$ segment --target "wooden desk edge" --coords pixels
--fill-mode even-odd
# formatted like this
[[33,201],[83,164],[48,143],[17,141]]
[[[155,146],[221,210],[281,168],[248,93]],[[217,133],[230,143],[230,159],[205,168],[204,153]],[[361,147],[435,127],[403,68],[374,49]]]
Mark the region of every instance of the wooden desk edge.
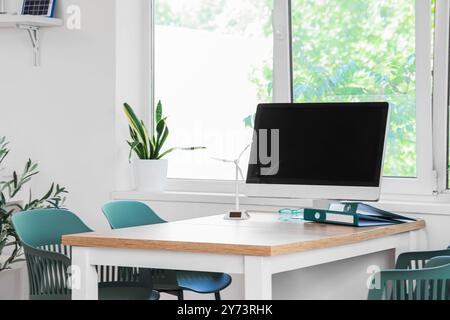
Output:
[[341,236],[330,237],[319,240],[302,242],[285,245],[276,246],[272,247],[271,255],[274,256],[317,249],[321,249],[350,244],[381,238],[386,236],[390,236],[408,232],[417,231],[426,228],[426,222],[421,219],[416,220],[418,221],[402,224],[389,226],[367,230],[356,234]]
[[139,250],[163,250],[179,252],[205,253],[216,254],[236,255],[257,256],[272,256],[272,246],[247,245],[229,244],[205,243],[172,241],[150,240],[119,239],[109,238],[105,238],[93,236],[86,237],[74,235],[69,235],[67,236],[63,236],[62,241],[63,245],[72,246],[96,248],[134,249]]
[[151,240],[144,240],[124,239],[108,238],[92,235],[67,235],[62,237],[62,245],[84,247],[148,250],[164,250],[182,252],[254,256],[274,256],[292,253],[325,248],[356,243],[388,236],[424,229],[426,225],[425,220],[418,220],[415,222],[372,229],[355,234],[340,236],[330,237],[318,240],[304,241],[283,245],[270,246],[252,245],[227,244],[205,243]]

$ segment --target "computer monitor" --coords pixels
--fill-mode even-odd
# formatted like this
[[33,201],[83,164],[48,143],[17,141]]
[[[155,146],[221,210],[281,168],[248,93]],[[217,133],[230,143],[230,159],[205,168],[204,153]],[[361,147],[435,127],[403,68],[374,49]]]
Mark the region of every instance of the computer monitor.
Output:
[[245,191],[246,196],[340,200],[359,200],[374,201],[379,199],[389,110],[389,103],[371,103],[263,104],[258,106],[255,122],[255,128]]

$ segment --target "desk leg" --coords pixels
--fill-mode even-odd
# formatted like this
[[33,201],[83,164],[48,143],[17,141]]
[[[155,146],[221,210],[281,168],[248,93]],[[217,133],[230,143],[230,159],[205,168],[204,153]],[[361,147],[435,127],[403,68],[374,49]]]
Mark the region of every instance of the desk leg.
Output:
[[98,300],[98,278],[95,266],[91,265],[89,260],[90,256],[90,248],[74,247],[72,249],[72,300]]
[[397,246],[395,248],[395,261],[397,261],[399,256],[400,255],[406,252],[412,252],[416,251],[425,250],[427,249],[427,241],[426,234],[424,230],[418,230],[416,231],[412,231],[408,233],[406,241],[398,242]]
[[246,256],[244,259],[244,269],[245,271],[244,275],[245,279],[245,300],[272,300],[272,276],[270,268],[270,263],[266,257],[262,257]]
[[410,233],[410,242],[409,247],[410,245],[410,251],[423,251],[428,250],[428,242],[427,235],[425,229],[421,229],[423,230],[419,230],[411,232]]

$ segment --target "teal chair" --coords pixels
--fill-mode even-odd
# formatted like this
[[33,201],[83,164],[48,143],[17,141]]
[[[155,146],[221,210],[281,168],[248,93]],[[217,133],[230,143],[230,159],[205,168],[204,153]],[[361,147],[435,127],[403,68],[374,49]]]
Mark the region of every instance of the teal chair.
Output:
[[[214,293],[217,301],[221,299],[220,292],[231,284],[232,280],[228,274],[220,273],[197,272],[187,271],[179,271],[151,269],[152,281],[155,290],[171,294],[177,296],[179,300],[183,300],[183,290],[193,291],[197,293],[206,294]],[[166,221],[162,219],[149,207],[144,203],[133,201],[114,201],[104,205],[102,209],[110,225],[113,229],[117,229],[133,227],[166,223]]]
[[439,251],[415,252],[410,252],[400,255],[397,261],[395,270],[390,270],[382,271],[374,276],[372,283],[373,288],[369,290],[368,300],[450,300],[450,250],[441,250]]
[[[14,214],[12,219],[14,227],[24,249],[28,273],[31,300],[71,300],[71,291],[68,284],[70,277],[68,271],[71,264],[71,248],[61,244],[62,235],[83,233],[92,231],[74,214],[66,210],[52,209],[43,209]],[[144,272],[136,268],[123,268],[99,266],[97,270],[99,278],[99,299],[104,300],[159,300],[159,292],[152,290],[152,286]]]

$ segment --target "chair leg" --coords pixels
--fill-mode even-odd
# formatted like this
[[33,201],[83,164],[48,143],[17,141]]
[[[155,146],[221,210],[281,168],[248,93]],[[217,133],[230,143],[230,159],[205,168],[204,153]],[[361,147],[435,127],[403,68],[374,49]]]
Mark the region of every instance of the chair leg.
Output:
[[215,295],[215,300],[220,301],[221,300],[221,296],[220,292],[216,292],[214,293]]
[[179,290],[178,292],[177,290],[177,296],[179,301],[185,300],[184,299],[184,295],[183,290]]

